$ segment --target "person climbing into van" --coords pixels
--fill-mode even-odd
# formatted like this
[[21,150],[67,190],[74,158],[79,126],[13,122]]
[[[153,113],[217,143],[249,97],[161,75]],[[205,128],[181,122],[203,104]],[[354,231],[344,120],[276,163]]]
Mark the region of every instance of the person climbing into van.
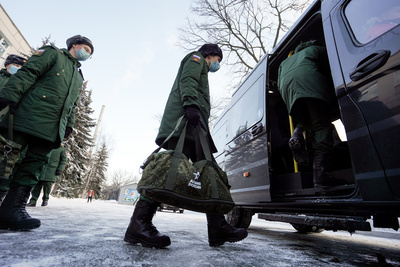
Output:
[[[193,133],[195,126],[201,122],[206,127],[208,132],[208,122],[210,114],[210,99],[208,77],[208,72],[216,72],[219,68],[223,55],[221,50],[217,44],[205,44],[197,51],[192,52],[185,56],[181,62],[179,70],[168,99],[161,122],[158,135],[155,142],[160,145],[174,129],[178,119],[184,115],[188,122],[188,129],[185,140],[183,150],[183,154],[194,162],[196,159],[196,147]],[[156,212],[157,208],[160,204],[141,196],[136,205],[128,227],[126,231],[124,241],[131,243],[139,243],[147,247],[163,248],[170,245],[171,242],[169,237],[165,235],[161,235],[152,223],[152,219]],[[210,246],[219,246],[227,242],[237,242],[247,237],[247,233],[246,229],[236,228],[227,223],[223,214],[206,214],[208,226],[208,240]],[[169,150],[175,150],[180,135],[182,130],[178,130],[170,140],[165,144],[165,148]],[[211,152],[216,152],[216,148],[211,138],[210,134],[208,134]]]
[[338,106],[336,98],[327,55],[326,48],[317,41],[312,40],[300,44],[296,47],[293,54],[282,62],[279,68],[278,77],[278,89],[287,107],[287,109],[296,124],[293,134],[289,141],[289,146],[292,151],[294,159],[301,165],[309,165],[309,156],[306,146],[306,139],[312,140],[313,168],[313,175],[314,187],[319,188],[341,185],[345,184],[344,180],[335,177],[329,173],[333,167],[333,146],[334,142],[333,133],[334,127],[331,121],[331,116],[338,112]]

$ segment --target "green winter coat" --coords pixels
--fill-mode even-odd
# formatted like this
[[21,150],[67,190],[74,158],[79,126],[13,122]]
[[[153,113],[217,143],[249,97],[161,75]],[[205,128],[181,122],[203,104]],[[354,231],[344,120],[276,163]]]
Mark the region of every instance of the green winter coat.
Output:
[[[159,146],[174,129],[179,118],[185,114],[184,106],[194,105],[198,107],[201,113],[200,120],[206,126],[208,132],[208,121],[210,114],[210,99],[208,77],[209,68],[205,59],[201,53],[196,51],[188,54],[181,62],[179,70],[171,91],[164,111],[156,141]],[[176,137],[180,135],[183,127],[182,127],[173,135]],[[194,140],[193,135],[189,133],[187,136],[188,139]]]
[[311,41],[302,43],[296,47],[294,54],[282,62],[279,68],[278,79],[278,88],[283,99],[290,114],[295,101],[301,98],[315,98],[320,99],[334,106],[336,99],[334,93],[334,88],[331,76],[327,54],[325,47],[315,44]]
[[0,89],[6,84],[11,76],[11,74],[4,68],[0,70]]
[[[59,49],[53,46],[46,46],[41,48],[31,57],[27,61],[18,72],[11,77],[8,82],[0,91],[0,97],[14,101],[18,104],[17,109],[14,115],[14,129],[55,143],[59,145],[64,137],[65,130],[67,126],[73,128],[75,117],[75,109],[82,85],[83,79],[78,69],[82,65],[65,49]],[[8,115],[1,123],[0,127],[7,128],[8,122]]]
[[49,157],[49,161],[47,165],[44,168],[39,178],[40,181],[46,181],[55,182],[57,178],[56,172],[57,170],[62,171],[64,170],[67,159],[65,148],[61,146],[61,147],[52,150]]

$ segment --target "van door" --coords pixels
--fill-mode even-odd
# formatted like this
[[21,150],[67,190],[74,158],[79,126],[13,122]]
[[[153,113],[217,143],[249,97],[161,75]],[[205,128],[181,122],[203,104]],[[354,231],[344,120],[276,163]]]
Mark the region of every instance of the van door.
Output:
[[267,56],[264,57],[240,86],[238,90],[233,94],[232,99],[228,107],[227,139],[225,147],[225,170],[228,174],[229,182],[231,186],[231,192],[233,199],[237,205],[255,205],[271,200],[270,193],[270,184],[268,162],[268,143],[266,131],[265,106]]
[[[358,184],[365,200],[385,200],[393,199],[393,194],[400,198],[400,140],[399,136],[400,132],[400,1],[396,0],[375,1],[355,0],[341,1],[330,13],[333,35],[326,37],[330,59],[337,53],[341,71],[341,78],[344,82],[342,86],[336,79],[335,84],[348,139]],[[330,51],[328,41],[333,39],[336,45],[335,49]],[[338,70],[332,69],[333,75]],[[387,179],[382,181],[382,176]],[[339,77],[337,72],[335,78]]]

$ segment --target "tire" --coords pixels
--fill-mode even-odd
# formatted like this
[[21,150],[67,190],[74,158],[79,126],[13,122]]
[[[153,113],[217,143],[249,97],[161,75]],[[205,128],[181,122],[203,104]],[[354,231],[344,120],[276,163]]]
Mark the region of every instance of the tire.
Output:
[[251,223],[253,213],[251,210],[242,208],[235,207],[227,214],[226,215],[226,219],[229,224],[236,228],[243,228],[247,229]]
[[324,229],[316,226],[309,225],[295,224],[290,224],[300,233],[306,234],[309,233],[320,233],[324,231]]

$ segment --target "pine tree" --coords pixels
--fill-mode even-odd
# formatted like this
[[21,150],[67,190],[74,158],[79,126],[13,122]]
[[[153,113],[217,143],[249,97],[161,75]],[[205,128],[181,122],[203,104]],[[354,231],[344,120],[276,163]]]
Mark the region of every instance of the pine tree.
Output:
[[102,198],[101,193],[104,182],[105,184],[106,178],[106,173],[108,165],[107,161],[108,157],[108,152],[106,144],[103,142],[100,147],[100,148],[95,154],[93,159],[93,163],[89,172],[88,173],[88,190],[90,189],[94,190],[96,198]]
[[94,111],[90,106],[92,102],[91,97],[91,92],[87,88],[87,82],[84,82],[80,96],[75,111],[75,122],[73,132],[69,138],[64,143],[64,147],[66,148],[67,156],[67,163],[64,171],[60,178],[56,181],[55,188],[57,195],[65,197],[78,197],[86,184],[85,177],[87,177],[87,173],[89,168],[89,150],[93,143],[91,135],[91,129],[97,124],[91,116]]

